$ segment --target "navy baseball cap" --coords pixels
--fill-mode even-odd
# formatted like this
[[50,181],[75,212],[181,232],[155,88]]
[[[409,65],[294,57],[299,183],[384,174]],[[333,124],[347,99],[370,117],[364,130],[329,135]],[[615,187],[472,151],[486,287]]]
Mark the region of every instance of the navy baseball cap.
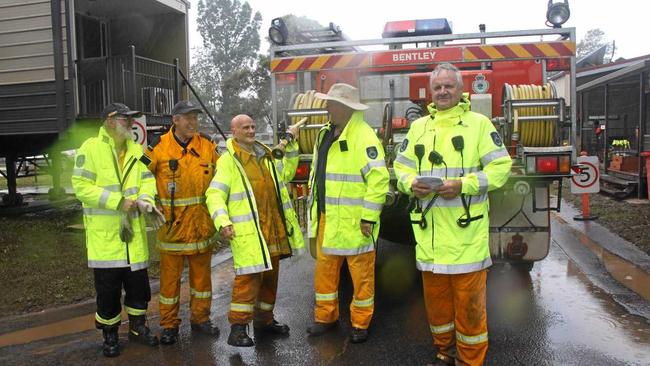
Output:
[[109,117],[116,116],[114,115],[119,115],[127,117],[139,117],[143,114],[139,111],[130,110],[130,108],[124,104],[120,103],[110,103],[104,108],[101,114],[101,120],[105,120]]
[[175,115],[191,113],[203,113],[202,109],[191,102],[189,101],[178,101],[180,102],[176,103],[172,110],[172,115]]

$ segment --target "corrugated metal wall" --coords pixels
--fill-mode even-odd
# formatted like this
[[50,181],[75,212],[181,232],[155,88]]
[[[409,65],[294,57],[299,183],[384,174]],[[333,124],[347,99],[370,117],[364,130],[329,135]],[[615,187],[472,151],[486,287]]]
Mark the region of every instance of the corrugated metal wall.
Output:
[[[65,14],[65,1],[61,0],[61,35],[63,70],[65,86],[57,102],[57,92],[55,72],[55,43],[53,39],[52,12],[53,2],[49,0],[0,0],[0,136],[28,134],[41,134],[60,133],[70,121],[74,112],[69,108],[72,104],[71,83],[68,79],[67,34]],[[65,105],[57,108],[57,103]],[[67,118],[62,118],[64,112]]]

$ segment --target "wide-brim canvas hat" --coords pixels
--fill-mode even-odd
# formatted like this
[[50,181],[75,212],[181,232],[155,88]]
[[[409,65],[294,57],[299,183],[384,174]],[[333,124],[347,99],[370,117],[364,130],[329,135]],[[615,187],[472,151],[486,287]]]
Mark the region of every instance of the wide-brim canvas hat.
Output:
[[360,98],[358,89],[348,84],[342,83],[333,84],[327,94],[319,93],[315,93],[315,97],[326,100],[330,100],[338,102],[347,106],[352,109],[361,111],[369,108],[367,105],[360,103]]

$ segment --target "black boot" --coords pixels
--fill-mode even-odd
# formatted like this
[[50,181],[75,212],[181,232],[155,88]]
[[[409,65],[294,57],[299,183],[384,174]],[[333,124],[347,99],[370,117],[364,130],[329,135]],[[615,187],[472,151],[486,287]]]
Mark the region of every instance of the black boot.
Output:
[[156,346],[159,344],[159,340],[155,335],[151,334],[150,329],[145,325],[146,320],[145,315],[137,316],[129,315],[130,328],[129,333],[129,340],[145,345],[152,346]]
[[104,341],[103,346],[103,353],[105,357],[115,357],[119,356],[120,352],[119,347],[119,342],[118,327],[116,326],[114,327],[107,327],[102,329]]
[[247,331],[247,324],[231,324],[231,331],[227,341],[228,345],[239,347],[247,347],[254,346],[254,341],[248,336]]

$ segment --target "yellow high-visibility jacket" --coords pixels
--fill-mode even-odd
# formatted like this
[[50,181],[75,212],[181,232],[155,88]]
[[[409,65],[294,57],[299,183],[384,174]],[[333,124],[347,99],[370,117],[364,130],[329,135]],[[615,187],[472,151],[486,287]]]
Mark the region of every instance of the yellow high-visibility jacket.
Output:
[[[148,147],[142,160],[146,163],[155,176],[158,193],[166,221],[165,225],[158,230],[157,239],[157,248],[169,254],[189,255],[211,251],[214,245],[216,232],[205,202],[205,193],[214,175],[217,160],[219,156],[216,150],[216,144],[204,136],[197,134],[191,139],[185,148],[181,147],[173,136],[173,128],[161,137],[159,142]],[[171,160],[176,160],[176,170],[172,171],[170,164]],[[172,222],[172,191],[173,195],[173,218]]]
[[[463,98],[458,105],[445,111],[437,111],[433,104],[429,106],[430,116],[423,117],[413,122],[400,150],[394,165],[399,190],[412,196],[411,185],[417,175],[439,177],[443,179],[461,179],[462,189],[472,219],[465,228],[458,225],[458,220],[468,220],[461,196],[447,200],[438,196],[424,216],[427,226],[423,229],[420,225],[423,214],[414,210],[411,214],[412,226],[417,243],[416,252],[417,268],[423,271],[451,274],[467,273],[481,270],[491,265],[489,246],[489,209],[488,192],[503,186],[509,177],[512,161],[501,139],[490,120],[483,115],[469,111],[469,101]],[[446,164],[431,164],[429,157],[433,149],[442,156]],[[420,201],[423,212],[435,195],[433,194]],[[423,145],[424,154],[421,160],[415,155],[416,145]],[[455,148],[460,147],[459,136],[463,138],[462,150]]]
[[[322,247],[323,253],[330,255],[354,255],[373,251],[380,227],[379,220],[389,187],[389,174],[385,164],[383,146],[372,129],[363,119],[363,112],[355,111],[342,132],[328,150],[326,166],[325,187],[325,217],[326,223]],[[308,206],[311,210],[309,220],[310,227],[309,232],[311,239],[316,237],[318,228],[319,216],[317,200],[316,173],[319,162],[318,150],[327,131],[331,130],[331,123],[319,131],[318,142],[314,149],[310,180],[310,194]],[[372,237],[366,237],[361,233],[360,224],[362,220],[374,224]]]
[[130,243],[123,242],[119,237],[120,223],[123,214],[119,209],[123,198],[143,200],[153,204],[156,191],[154,176],[139,159],[142,155],[142,146],[128,139],[126,143],[126,150],[122,166],[119,166],[114,140],[110,137],[104,127],[100,127],[98,136],[87,139],[77,151],[75,161],[75,166],[71,180],[77,198],[82,202],[88,259],[88,267],[95,268],[129,267],[134,271],[148,267],[148,250],[145,217],[137,214],[132,217],[133,239]]
[[[285,156],[282,162],[276,162],[271,158],[263,158],[264,163],[271,174],[274,182],[275,190],[264,197],[255,197],[250,182],[247,178],[243,167],[235,155],[233,141],[231,138],[227,142],[227,152],[222,155],[217,162],[217,171],[206,193],[208,208],[217,230],[232,224],[236,235],[231,241],[235,273],[239,275],[262,272],[272,269],[269,251],[261,230],[256,199],[277,199],[282,211],[278,215],[283,215],[288,239],[293,254],[301,254],[304,250],[304,239],[285,182],[291,179],[297,166],[298,155],[294,153],[297,147],[296,141],[289,145]],[[257,146],[263,148],[270,157],[270,149],[261,143],[256,142]],[[293,173],[286,170],[293,169]]]

